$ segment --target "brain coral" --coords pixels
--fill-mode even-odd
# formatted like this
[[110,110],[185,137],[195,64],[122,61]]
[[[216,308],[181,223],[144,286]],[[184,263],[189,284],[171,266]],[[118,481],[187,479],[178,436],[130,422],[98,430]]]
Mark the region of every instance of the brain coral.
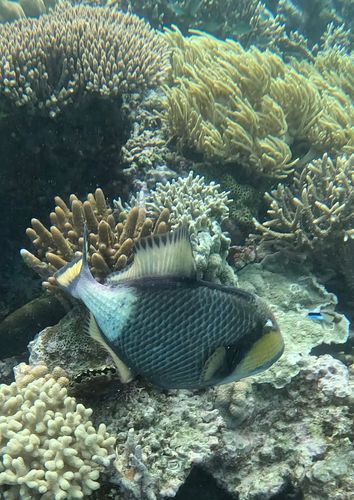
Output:
[[0,25],[0,95],[18,106],[29,105],[33,107],[46,110],[52,118],[67,104],[81,99],[88,93],[109,97],[146,88],[162,81],[169,66],[169,52],[166,42],[141,19],[134,15],[115,12],[108,8],[79,5],[74,6],[62,1],[47,15],[43,15],[38,19],[26,19]]
[[9,385],[0,385],[0,484],[7,487],[2,493],[2,498],[24,500],[35,499],[61,500],[82,498],[100,487],[98,481],[100,469],[93,456],[105,457],[112,452],[115,438],[108,435],[104,423],[96,430],[89,419],[93,411],[77,403],[74,398],[68,396],[66,386],[69,382],[62,369],[56,367],[51,374],[43,364],[35,366],[19,365],[16,374],[16,381]]
[[[344,88],[334,84],[334,77],[327,80],[328,74],[322,69],[323,63],[319,57],[317,66],[309,63],[301,72],[301,65],[286,64],[283,59],[268,50],[262,52],[254,46],[247,51],[239,44],[231,40],[222,41],[202,33],[185,38],[178,30],[167,32],[166,37],[172,49],[172,81],[165,88],[166,121],[172,135],[176,137],[180,145],[203,154],[206,160],[238,163],[254,175],[279,178],[286,177],[291,170],[296,159],[293,149],[301,143],[305,153],[314,150],[322,153],[326,151],[336,154],[344,148],[348,150],[354,147],[353,106],[349,95],[345,93]],[[350,73],[354,66],[349,57],[339,66],[347,76],[346,81],[350,83]],[[343,82],[346,78],[338,76],[338,82]],[[338,65],[332,71],[341,72]]]

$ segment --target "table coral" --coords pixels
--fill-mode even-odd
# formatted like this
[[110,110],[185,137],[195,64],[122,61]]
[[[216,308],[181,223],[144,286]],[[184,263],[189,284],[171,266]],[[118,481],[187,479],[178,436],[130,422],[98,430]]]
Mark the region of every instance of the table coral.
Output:
[[166,42],[141,19],[136,16],[113,11],[107,8],[79,5],[73,6],[66,2],[61,2],[48,14],[36,19],[27,19],[0,26],[0,94],[4,99],[18,106],[25,106],[44,111],[54,118],[67,104],[83,100],[86,94],[94,94],[104,97],[114,97],[125,92],[134,92],[160,83],[167,75],[169,67],[169,52]]
[[55,368],[50,374],[44,364],[31,367],[22,364],[17,367],[16,381],[8,386],[0,385],[0,426],[1,430],[0,441],[1,448],[0,457],[0,482],[3,498],[39,499],[51,499],[58,500],[82,498],[100,487],[99,481],[100,468],[93,459],[95,455],[104,457],[111,453],[116,439],[107,433],[105,425],[101,424],[96,431],[89,419],[93,411],[76,402],[74,398],[68,396],[66,387],[69,381],[61,368]]

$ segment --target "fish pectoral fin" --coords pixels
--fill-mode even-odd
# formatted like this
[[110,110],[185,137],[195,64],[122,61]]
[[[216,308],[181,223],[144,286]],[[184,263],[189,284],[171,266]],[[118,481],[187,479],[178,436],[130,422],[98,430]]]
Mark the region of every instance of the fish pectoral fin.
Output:
[[270,329],[257,340],[248,351],[232,373],[232,376],[237,376],[237,378],[242,378],[256,373],[268,367],[276,361],[281,355],[284,349],[284,344],[282,336],[278,329]]
[[201,375],[201,379],[203,382],[207,382],[212,379],[215,374],[222,365],[225,359],[226,350],[223,346],[219,346],[208,358],[205,363]]
[[114,274],[107,279],[107,283],[113,284],[122,281],[139,279],[153,277],[169,277],[167,276],[193,278],[196,274],[196,269],[187,227],[184,226],[174,231],[161,234],[147,236],[138,241],[135,248],[135,254],[133,264],[125,271]]
[[100,329],[93,314],[90,311],[89,318],[87,327],[87,331],[91,337],[102,345],[108,352],[112,358],[117,369],[120,379],[122,383],[127,383],[133,380],[134,376],[132,372],[129,368],[118,356],[105,341],[103,337]]

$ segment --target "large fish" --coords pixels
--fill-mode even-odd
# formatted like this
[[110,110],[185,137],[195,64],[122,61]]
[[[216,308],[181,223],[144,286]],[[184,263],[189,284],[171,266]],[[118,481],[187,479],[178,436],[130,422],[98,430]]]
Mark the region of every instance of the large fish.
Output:
[[110,275],[105,284],[98,283],[92,276],[87,263],[87,235],[84,242],[83,256],[77,258],[55,274],[59,285],[73,296],[82,300],[90,312],[89,333],[109,351],[116,365],[122,381],[127,382],[138,375],[158,386],[165,388],[186,388],[191,389],[232,382],[257,373],[270,367],[283,353],[283,340],[275,319],[269,308],[261,298],[237,288],[217,284],[196,279],[195,263],[187,230],[183,228],[174,232],[144,238],[137,242],[133,264],[125,271]]

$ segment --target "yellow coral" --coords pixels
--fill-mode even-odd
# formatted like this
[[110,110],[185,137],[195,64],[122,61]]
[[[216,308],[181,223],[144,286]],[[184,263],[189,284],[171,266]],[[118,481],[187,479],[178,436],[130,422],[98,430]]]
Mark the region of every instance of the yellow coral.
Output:
[[281,178],[286,177],[296,161],[290,148],[295,141],[307,142],[309,149],[336,154],[344,148],[349,153],[353,143],[353,107],[342,89],[352,86],[352,59],[333,54],[333,58],[347,76],[330,75],[322,67],[324,63],[319,56],[315,64],[306,63],[301,70],[301,64],[286,64],[280,57],[269,51],[260,52],[255,46],[246,51],[240,44],[230,40],[222,41],[199,32],[187,38],[176,29],[165,34],[172,49],[172,81],[165,88],[165,118],[171,132],[181,144],[202,153],[206,159],[237,163],[246,166],[253,174]]
[[61,368],[55,368],[50,374],[44,365],[32,367],[21,364],[16,373],[16,383],[0,386],[0,485],[5,486],[1,498],[28,500],[32,499],[51,500],[66,500],[82,498],[100,487],[98,480],[101,467],[93,460],[94,456],[106,457],[113,452],[115,438],[109,435],[104,424],[95,429],[89,419],[93,411],[77,403],[74,398],[68,396],[66,386],[69,382]]
[[82,203],[75,195],[71,195],[69,207],[60,197],[55,197],[56,206],[54,211],[50,215],[51,226],[49,231],[38,219],[31,219],[32,227],[27,229],[26,233],[31,240],[35,249],[36,256],[24,249],[20,250],[22,257],[27,266],[33,269],[44,279],[43,286],[47,289],[56,290],[56,281],[53,275],[56,271],[68,263],[82,250],[84,223],[88,226],[90,243],[88,255],[91,272],[100,281],[113,271],[121,270],[131,261],[134,243],[140,238],[148,235],[152,232],[161,233],[168,231],[169,210],[163,208],[154,220],[147,218],[145,209],[141,207],[134,207],[127,213],[123,211],[120,214],[120,222],[116,221],[111,208],[107,205],[103,191],[99,188],[93,193],[88,194],[87,200]]

